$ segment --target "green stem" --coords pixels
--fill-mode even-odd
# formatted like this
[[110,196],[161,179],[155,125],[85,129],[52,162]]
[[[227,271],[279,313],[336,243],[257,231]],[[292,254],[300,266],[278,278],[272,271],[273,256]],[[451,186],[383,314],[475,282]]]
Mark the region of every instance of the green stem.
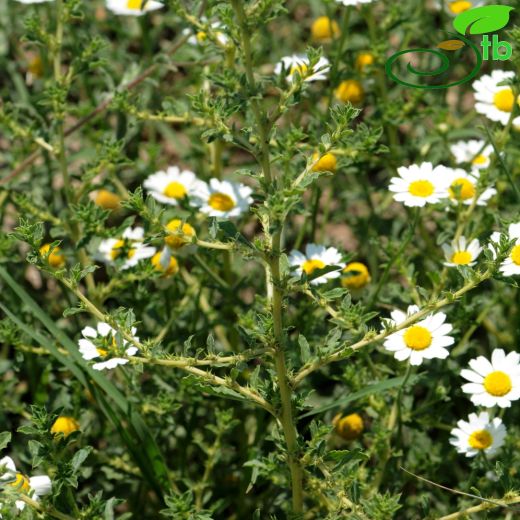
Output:
[[294,513],[301,513],[303,509],[303,471],[299,459],[299,452],[296,427],[294,421],[292,406],[292,390],[288,382],[283,338],[282,295],[280,288],[280,266],[279,262],[281,231],[277,230],[272,237],[272,249],[273,257],[270,262],[270,280],[272,296],[273,329],[275,341],[275,365],[282,407],[280,419],[286,441],[288,454],[288,463],[291,475],[292,487],[292,505]]

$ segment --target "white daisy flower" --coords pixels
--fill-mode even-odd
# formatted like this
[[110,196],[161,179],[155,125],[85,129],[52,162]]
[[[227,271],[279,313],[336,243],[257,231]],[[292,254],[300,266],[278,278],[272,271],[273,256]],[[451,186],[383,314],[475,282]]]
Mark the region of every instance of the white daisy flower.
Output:
[[227,218],[239,216],[241,214],[248,211],[250,205],[253,201],[251,195],[253,190],[249,187],[245,185],[228,181],[222,181],[213,177],[208,183],[200,182],[197,186],[197,190],[194,194],[193,205],[199,206],[200,211],[210,216]]
[[497,405],[502,408],[511,407],[511,402],[520,398],[520,355],[516,352],[511,352],[506,355],[505,351],[501,349],[495,349],[492,354],[491,361],[482,356],[472,359],[469,363],[471,370],[465,368],[461,372],[461,376],[470,382],[462,386],[462,391],[471,395],[471,400],[475,405],[489,408]]
[[27,4],[37,4],[51,1],[53,0],[16,0],[20,3]]
[[457,240],[452,241],[451,245],[445,244],[442,246],[446,260],[443,265],[453,267],[463,265],[472,266],[476,264],[476,260],[482,251],[482,247],[477,239],[473,239],[471,242],[467,243],[467,240],[463,235]]
[[[97,326],[97,330],[92,327],[87,326],[82,331],[83,338],[79,339],[79,350],[84,360],[101,359],[104,361],[97,362],[91,367],[95,370],[112,369],[119,365],[123,365],[128,363],[128,359],[117,357],[112,357],[112,353],[119,349],[127,356],[134,356],[138,350],[135,346],[126,347],[128,341],[121,338],[121,348],[117,343],[117,333],[109,324],[100,321]],[[132,327],[131,331],[134,336],[136,329]],[[138,341],[137,337],[133,336],[134,340]]]
[[[409,359],[410,365],[421,365],[424,359],[430,359],[437,358],[444,359],[450,354],[446,348],[454,343],[454,338],[448,335],[452,330],[452,324],[445,323],[446,317],[445,313],[440,312],[435,314],[431,314],[422,320],[411,326],[393,333],[386,338],[383,345],[386,350],[393,352],[396,360],[403,361]],[[419,307],[413,305],[408,307],[406,314],[399,310],[394,310],[391,314],[391,319],[383,319],[386,326],[397,326],[419,311]]]
[[422,207],[429,203],[437,203],[447,196],[447,168],[440,166],[433,167],[432,163],[426,162],[419,165],[414,164],[409,167],[401,167],[397,169],[399,177],[393,177],[390,182],[389,190],[394,193],[394,200],[400,202],[409,207]]
[[181,170],[176,166],[171,166],[165,171],[159,171],[151,175],[144,181],[143,185],[155,199],[160,202],[172,205],[178,205],[180,200],[190,196],[194,193],[202,182],[196,176],[194,172],[187,170]]
[[[445,0],[444,5],[445,11],[451,15],[456,16],[470,9],[476,8],[481,6],[485,4],[485,0]],[[437,8],[440,9],[442,8],[442,2],[438,1],[437,4]]]
[[[510,224],[508,230],[507,239],[514,242],[513,246],[507,258],[501,263],[499,270],[505,276],[520,275],[520,223],[516,223]],[[501,232],[494,232],[490,238],[490,248],[495,259],[497,255],[497,246],[500,242],[501,236]]]
[[[484,115],[490,120],[499,122],[505,125],[508,123],[516,101],[520,105],[520,97],[515,98],[513,91],[510,86],[498,84],[506,80],[516,77],[513,71],[494,70],[490,75],[484,75],[478,80],[473,83],[473,88],[475,92],[475,108],[477,112]],[[513,121],[514,126],[520,125],[520,117],[516,117]]]
[[[30,478],[18,471],[14,462],[11,458],[6,456],[0,460],[0,471],[3,472],[0,476],[0,482],[6,482],[10,486],[22,493],[31,497],[33,500],[38,501],[40,497],[49,494],[52,489],[52,483],[49,477],[45,475],[35,476]],[[25,503],[18,499],[15,503],[18,510],[23,510],[25,507]]]
[[144,229],[140,227],[133,228],[129,227],[125,229],[121,238],[113,238],[102,240],[99,246],[98,250],[101,255],[101,259],[108,264],[120,264],[122,261],[121,270],[123,270],[136,266],[140,260],[148,258],[154,255],[157,250],[153,247],[145,246],[143,242],[144,238]]
[[499,417],[490,420],[488,412],[482,412],[478,415],[474,413],[470,414],[467,421],[461,420],[456,423],[458,427],[451,430],[450,444],[456,447],[458,453],[464,454],[468,457],[475,457],[479,452],[483,452],[488,456],[493,456],[504,443],[506,435],[506,429]]
[[[186,35],[190,34],[188,41],[191,45],[200,45],[206,43],[208,38],[207,32],[201,30],[195,33],[191,28],[185,28],[182,33]],[[215,34],[216,39],[220,45],[225,46],[229,40],[228,36],[222,32],[223,25],[217,21],[210,24],[211,29]],[[200,21],[204,24],[208,24],[208,20],[203,16]]]
[[297,73],[303,78],[305,82],[322,81],[327,80],[327,76],[330,69],[329,61],[323,57],[320,58],[311,71],[308,70],[309,66],[309,58],[305,55],[293,55],[283,57],[280,62],[277,63],[274,69],[274,73],[278,75],[283,74],[281,73],[287,74],[286,79],[289,83],[293,81],[295,73]]
[[[305,255],[299,251],[294,250],[290,253],[289,260],[290,265],[296,267],[295,272],[301,276],[304,272],[309,276],[317,269],[321,269],[328,266],[340,265],[342,261],[342,257],[336,248],[332,247],[326,248],[325,246],[313,244],[308,244],[305,249]],[[341,269],[329,272],[310,281],[310,283],[316,285],[326,283],[328,280],[338,278],[341,274]]]
[[371,3],[375,0],[336,0],[336,2],[342,4],[346,6],[358,6],[358,5]]
[[[461,203],[467,205],[471,205],[477,192],[477,185],[480,174],[479,169],[474,169],[470,174],[461,168],[455,169],[447,168],[446,173],[448,177],[448,195],[451,201],[456,204]],[[478,197],[476,204],[479,206],[486,206],[488,202],[497,192],[495,188],[486,188]]]
[[106,5],[107,9],[118,15],[135,16],[142,16],[148,12],[160,9],[165,5],[154,0],[107,0]]
[[479,170],[488,168],[491,162],[490,157],[494,151],[492,145],[485,145],[485,141],[481,140],[472,140],[468,141],[459,141],[450,147],[451,152],[455,158],[457,164],[466,163],[470,163],[472,168]]

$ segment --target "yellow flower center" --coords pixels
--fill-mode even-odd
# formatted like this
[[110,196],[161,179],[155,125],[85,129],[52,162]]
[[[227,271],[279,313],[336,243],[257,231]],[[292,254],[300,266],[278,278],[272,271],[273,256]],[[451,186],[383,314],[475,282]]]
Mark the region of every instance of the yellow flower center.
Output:
[[102,188],[101,190],[99,190],[95,199],[96,204],[104,209],[108,209],[113,210],[119,208],[121,199],[118,195]]
[[500,397],[505,395],[509,393],[512,389],[512,385],[511,378],[505,373],[501,371],[494,371],[487,375],[484,380],[484,387],[486,391],[490,394],[494,396]]
[[457,178],[451,185],[449,189],[449,194],[452,199],[461,200],[466,200],[474,198],[476,192],[475,185],[469,180],[465,178]]
[[187,195],[187,191],[181,183],[175,181],[168,184],[165,188],[163,194],[170,198],[179,199],[183,199]]
[[363,287],[369,283],[371,279],[368,269],[363,263],[357,262],[352,262],[346,266],[343,270],[344,273],[349,273],[350,276],[342,278],[341,282],[342,286],[351,289],[358,289]]
[[308,69],[308,65],[304,63],[299,63],[301,64],[293,64],[291,67],[290,72],[289,70],[291,76],[297,72],[301,77],[305,77],[307,73]]
[[317,160],[312,169],[312,170],[317,172],[324,171],[336,172],[337,162],[336,157],[331,153],[327,153],[322,156],[318,160],[318,154],[317,153],[313,154],[313,161]]
[[316,269],[321,269],[325,267],[325,263],[322,261],[318,259],[309,259],[304,262],[301,267],[304,272],[308,275],[312,274]]
[[448,6],[449,10],[454,14],[459,14],[472,8],[473,6],[472,2],[471,1],[463,0],[458,0],[451,2]]
[[195,231],[193,227],[185,222],[184,225],[180,219],[173,219],[166,225],[166,229],[171,232],[176,234],[167,235],[165,238],[165,241],[168,246],[174,249],[178,249],[184,245],[189,241],[186,237],[189,239],[195,235]]
[[519,265],[520,267],[520,245],[517,245],[513,247],[511,254],[511,258],[514,264]]
[[482,165],[486,163],[488,159],[487,158],[487,157],[482,154],[480,154],[473,159],[472,164],[477,165]]
[[497,109],[501,111],[510,113],[512,112],[515,100],[513,92],[511,88],[507,88],[499,91],[494,95],[494,104]]
[[209,198],[208,203],[212,208],[222,212],[226,212],[232,210],[236,205],[233,199],[229,195],[220,192],[216,192],[211,194]]
[[[100,348],[96,348],[97,351],[100,357],[104,358],[105,357],[108,355],[108,351],[106,349]],[[114,341],[115,343],[115,340]]]
[[9,485],[13,487],[26,494],[30,493],[30,485],[28,477],[27,477],[20,473],[16,473],[16,477],[15,481],[10,483]]
[[198,31],[200,32],[197,32],[196,37],[198,41],[198,42],[202,42],[206,40],[207,36],[206,32],[202,31]]
[[336,21],[332,20],[328,16],[323,16],[316,19],[313,23],[311,27],[311,34],[313,39],[317,41],[326,41],[331,39],[339,35],[340,31],[339,27]]
[[56,420],[52,426],[50,430],[52,434],[56,435],[61,433],[66,437],[72,433],[79,430],[80,426],[78,422],[72,417],[63,416],[59,416]]
[[421,197],[425,198],[431,196],[434,192],[434,185],[430,181],[424,180],[418,180],[410,183],[408,190],[410,194],[417,197]]
[[127,0],[127,8],[133,10],[141,10],[142,4],[142,0]]
[[413,350],[421,351],[427,348],[431,345],[432,341],[432,336],[429,330],[424,327],[417,325],[413,325],[407,329],[404,335],[404,340],[407,347]]
[[335,95],[337,99],[343,102],[350,102],[353,104],[359,104],[363,101],[364,97],[364,91],[362,86],[360,82],[356,80],[346,80],[342,81],[335,91]]
[[363,432],[364,426],[364,422],[361,416],[356,413],[354,413],[341,418],[341,415],[336,416],[333,420],[333,424],[335,427],[337,433],[346,440],[353,440],[357,438]]
[[451,262],[458,265],[465,265],[469,264],[472,260],[472,254],[467,251],[457,251],[452,255]]
[[[122,255],[125,248],[128,244],[129,243],[125,240],[121,239],[122,240],[119,240],[113,245],[111,253],[112,260],[116,260],[118,258]],[[126,253],[128,259],[132,258],[133,257],[135,253],[135,249],[131,248],[129,248]]]
[[156,270],[164,274],[164,276],[168,276],[173,275],[177,273],[179,269],[178,262],[173,256],[170,256],[169,265],[165,268],[161,261],[162,252],[158,252],[151,258],[151,262],[155,269]]
[[482,450],[489,448],[493,442],[493,438],[491,434],[486,430],[478,430],[469,435],[468,442],[471,447],[475,449]]

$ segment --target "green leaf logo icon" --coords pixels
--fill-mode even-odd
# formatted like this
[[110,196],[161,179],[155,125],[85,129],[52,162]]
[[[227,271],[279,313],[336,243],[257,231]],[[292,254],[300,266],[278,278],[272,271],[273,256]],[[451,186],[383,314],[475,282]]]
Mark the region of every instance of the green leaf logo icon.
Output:
[[483,34],[498,31],[507,25],[510,17],[510,13],[513,9],[512,7],[500,5],[489,5],[468,10],[460,14],[454,19],[453,23],[455,30],[461,34]]

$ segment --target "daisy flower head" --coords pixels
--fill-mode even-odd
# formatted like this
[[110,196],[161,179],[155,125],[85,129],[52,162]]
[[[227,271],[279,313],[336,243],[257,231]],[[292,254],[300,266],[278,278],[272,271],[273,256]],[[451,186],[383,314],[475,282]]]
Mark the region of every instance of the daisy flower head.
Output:
[[460,372],[462,377],[470,382],[462,386],[462,391],[471,395],[470,399],[477,406],[491,407],[496,406],[503,408],[510,407],[512,402],[520,397],[520,354],[513,352],[506,354],[503,349],[495,349],[491,356],[491,362],[482,355],[469,362],[470,369],[464,369]]
[[[490,120],[499,122],[506,126],[514,109],[515,103],[520,104],[520,96],[516,98],[511,87],[507,85],[499,85],[505,81],[515,77],[515,73],[512,71],[495,70],[489,75],[485,75],[473,83],[473,88],[475,92],[475,108],[477,112],[484,115]],[[516,126],[520,125],[520,116],[513,119],[513,124]]]
[[39,250],[40,256],[42,256],[51,267],[56,268],[62,268],[65,264],[66,261],[60,247],[56,246],[51,250],[51,243],[47,243],[42,245]]
[[168,247],[174,249],[179,249],[189,243],[196,234],[195,229],[189,224],[179,219],[172,219],[166,224],[165,228],[168,233],[165,238],[165,242]]
[[367,266],[360,262],[352,262],[347,264],[342,271],[344,275],[341,280],[341,283],[343,287],[353,290],[361,289],[371,282],[371,277]]
[[[396,360],[403,361],[409,359],[410,365],[421,365],[424,359],[430,359],[437,358],[444,359],[450,354],[446,348],[454,343],[454,338],[448,335],[452,330],[452,325],[445,322],[446,316],[443,312],[428,315],[428,316],[415,324],[389,335],[385,340],[383,345],[386,350],[393,352]],[[411,316],[417,313],[419,309],[416,305],[408,306],[407,313],[395,309],[391,314],[391,319],[384,319],[385,326],[398,326]]]
[[120,208],[121,198],[120,196],[108,190],[104,189],[100,189],[97,193],[94,198],[94,203],[104,209],[109,210],[115,210]]
[[297,74],[306,82],[323,81],[327,80],[328,73],[330,69],[329,61],[325,57],[320,57],[310,70],[310,59],[305,55],[293,55],[283,57],[280,62],[277,63],[274,69],[274,73],[278,75],[285,74],[286,76],[286,81],[290,83],[295,79],[295,74]]
[[37,4],[51,1],[53,0],[16,0],[20,3],[27,4]]
[[[79,350],[83,358],[88,361],[95,359],[99,360],[91,367],[96,370],[112,369],[119,365],[123,365],[128,363],[128,359],[120,357],[117,355],[134,356],[138,350],[135,346],[128,346],[128,341],[122,338],[111,326],[104,322],[99,322],[96,329],[89,326],[85,327],[82,331],[83,338],[78,340]],[[138,342],[138,338],[134,336],[136,329],[132,327],[131,331],[133,339]]]
[[455,158],[457,164],[467,163],[471,164],[472,169],[476,169],[479,170],[488,168],[491,162],[490,157],[494,150],[493,149],[492,145],[486,145],[484,140],[471,140],[469,141],[459,141],[450,147],[451,152]]
[[149,12],[157,10],[163,7],[163,4],[154,0],[107,0],[107,9],[118,15],[133,16],[141,16]]
[[253,190],[248,186],[238,183],[213,178],[207,183],[201,182],[198,187],[195,195],[196,199],[193,204],[199,206],[200,211],[210,216],[227,218],[236,217],[249,210],[250,205],[253,201],[251,195]]
[[196,176],[192,171],[186,170],[181,170],[176,166],[171,166],[165,171],[159,171],[151,175],[144,181],[143,186],[146,188],[153,198],[160,202],[171,205],[178,205],[180,201],[196,192],[202,181],[198,180]]
[[[294,250],[290,253],[289,260],[290,265],[296,268],[295,271],[300,277],[304,273],[308,276],[312,275],[316,269],[322,269],[328,266],[339,265],[342,259],[341,255],[336,248],[332,247],[326,248],[325,246],[313,244],[308,244],[305,249],[305,255],[299,251]],[[316,285],[325,283],[331,279],[338,278],[342,273],[339,270],[326,273],[310,281],[311,284]]]
[[445,266],[454,267],[463,265],[472,266],[476,264],[476,260],[482,251],[482,248],[479,243],[478,239],[474,239],[469,243],[464,236],[452,241],[451,245],[445,244],[442,246],[445,256],[446,261],[444,263]]
[[506,435],[506,429],[501,419],[497,417],[491,420],[487,412],[482,412],[478,414],[473,413],[469,415],[468,421],[460,420],[457,423],[457,427],[451,430],[450,444],[456,447],[458,453],[464,454],[468,457],[473,457],[482,452],[489,456],[493,456],[504,443]]
[[143,241],[144,239],[144,229],[140,227],[133,228],[127,227],[120,238],[113,238],[102,240],[98,249],[102,259],[108,264],[119,265],[121,270],[125,270],[132,267],[136,266],[140,260],[153,256],[156,251],[154,247],[145,246]]
[[317,42],[321,42],[325,43],[329,42],[340,35],[340,29],[338,23],[326,16],[320,16],[312,23],[311,28],[311,35],[313,40]]
[[[227,35],[222,31],[223,25],[218,21],[210,23],[208,21],[205,17],[201,17],[201,23],[208,26],[211,30],[211,33],[213,33],[216,40],[220,45],[224,46],[228,43],[229,39]],[[202,45],[208,42],[208,30],[201,29],[195,32],[188,28],[183,30],[183,35],[191,35],[187,40],[189,44],[194,45]]]
[[[445,11],[452,16],[456,16],[468,10],[484,5],[484,0],[445,0],[444,5]],[[440,9],[443,5],[439,0],[436,6]]]
[[418,165],[414,164],[408,167],[400,167],[397,171],[399,176],[391,178],[389,190],[394,193],[393,199],[398,202],[403,202],[405,206],[412,207],[423,207],[428,203],[437,203],[447,196],[447,185],[448,181],[447,168],[443,166],[436,166],[435,169],[431,163],[427,162]]
[[51,433],[56,436],[61,435],[67,437],[73,433],[80,430],[80,425],[78,421],[74,417],[66,416],[59,416],[55,421],[52,426],[50,430]]
[[[456,169],[446,168],[448,179],[448,194],[449,198],[453,203],[457,204],[461,203],[465,205],[471,205],[477,193],[477,186],[480,174],[478,169],[474,169],[470,174],[461,168]],[[476,203],[479,206],[486,206],[489,200],[498,192],[493,188],[485,188],[478,197]]]
[[343,80],[337,87],[334,92],[336,99],[344,103],[350,102],[355,105],[358,105],[362,103],[365,97],[365,93],[362,84],[358,81],[354,79],[349,79],[347,80]]
[[315,162],[314,166],[312,167],[312,171],[317,172],[329,171],[330,172],[335,173],[337,168],[337,160],[335,155],[329,152],[326,153],[320,156],[319,152],[315,152],[312,157],[313,162]]
[[371,3],[375,0],[336,0],[336,2],[344,5],[345,6],[358,6],[362,4],[366,4]]
[[[52,490],[52,483],[49,477],[45,475],[29,477],[18,471],[14,462],[10,457],[7,456],[0,459],[0,482],[6,483],[6,485],[13,488],[19,492],[30,496],[33,500],[38,501],[40,497],[49,494]],[[25,502],[18,500],[15,503],[16,508],[21,511],[25,508]]]
[[164,247],[162,251],[158,252],[151,258],[151,262],[155,270],[161,273],[165,277],[174,275],[178,273],[179,267],[177,259],[172,255],[170,250],[168,247]]
[[[507,257],[500,266],[499,271],[505,276],[509,276],[520,275],[520,222],[518,223],[514,223],[509,225],[507,237],[508,241],[514,241],[513,245]],[[494,232],[490,238],[490,247],[494,257],[497,255],[497,247],[500,242],[501,236],[501,232]]]

